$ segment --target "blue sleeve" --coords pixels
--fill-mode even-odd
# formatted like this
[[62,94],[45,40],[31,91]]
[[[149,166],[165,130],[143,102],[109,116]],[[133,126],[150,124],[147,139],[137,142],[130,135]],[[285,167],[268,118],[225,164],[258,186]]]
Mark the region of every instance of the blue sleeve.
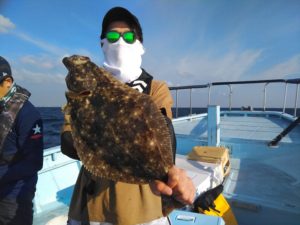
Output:
[[0,198],[8,195],[10,199],[19,196],[26,198],[26,196],[31,196],[35,191],[36,184],[38,177],[38,171],[43,167],[43,123],[39,112],[28,100],[19,111],[12,128],[5,141],[5,151],[8,161],[5,163],[0,164]]
[[42,168],[43,164],[43,125],[41,117],[38,111],[31,103],[27,101],[20,110],[16,118],[14,125],[10,134],[5,143],[6,152],[14,157],[6,164],[2,166],[0,172],[0,186],[6,184],[29,178],[33,178],[37,179],[37,172]]
[[17,142],[19,154],[23,159],[23,163],[19,160],[19,165],[20,169],[23,168],[28,168],[29,176],[31,175],[30,173],[34,173],[41,169],[43,165],[43,124],[42,119],[38,111],[30,102],[26,102],[23,107],[18,116],[16,122],[16,129],[18,137],[18,141]]

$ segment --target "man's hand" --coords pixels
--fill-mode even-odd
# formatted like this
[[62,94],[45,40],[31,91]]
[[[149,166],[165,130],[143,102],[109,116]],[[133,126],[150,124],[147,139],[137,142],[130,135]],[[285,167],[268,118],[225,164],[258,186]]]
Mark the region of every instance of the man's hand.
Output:
[[172,196],[178,201],[184,204],[188,204],[189,205],[193,203],[195,197],[195,193],[196,191],[194,185],[192,181],[187,175],[185,171],[175,166],[174,166],[169,170],[168,175],[168,179],[167,183],[161,182],[163,181],[156,180],[150,183],[151,190],[156,194],[159,195],[163,194],[164,195]]

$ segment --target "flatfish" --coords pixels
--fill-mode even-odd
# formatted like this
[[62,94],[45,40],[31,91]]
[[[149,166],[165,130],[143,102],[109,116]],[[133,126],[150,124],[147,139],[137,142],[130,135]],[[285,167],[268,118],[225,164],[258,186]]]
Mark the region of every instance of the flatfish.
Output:
[[65,108],[66,113],[70,113],[72,134],[78,155],[84,166],[93,176],[105,178],[116,181],[139,184],[148,183],[154,179],[165,180],[169,169],[173,165],[171,139],[166,120],[149,95],[140,93],[117,80],[111,74],[95,64],[88,57],[76,55],[64,58],[63,62],[68,70],[68,74],[66,77],[66,83],[68,90],[66,93],[67,104]]

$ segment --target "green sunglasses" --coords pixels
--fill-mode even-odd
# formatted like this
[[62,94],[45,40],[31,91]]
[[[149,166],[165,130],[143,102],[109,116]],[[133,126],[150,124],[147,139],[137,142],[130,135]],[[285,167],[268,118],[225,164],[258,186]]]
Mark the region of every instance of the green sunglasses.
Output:
[[133,31],[129,31],[122,33],[116,32],[118,31],[110,31],[106,33],[106,40],[107,38],[108,42],[113,43],[117,42],[120,38],[121,36],[125,42],[131,44],[135,42],[136,38],[136,36],[134,32]]

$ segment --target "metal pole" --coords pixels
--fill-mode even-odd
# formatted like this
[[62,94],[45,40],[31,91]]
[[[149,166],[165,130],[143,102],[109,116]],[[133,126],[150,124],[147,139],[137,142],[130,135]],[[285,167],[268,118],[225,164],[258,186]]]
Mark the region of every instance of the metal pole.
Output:
[[232,105],[231,106],[232,102],[232,87],[229,83],[228,87],[229,85],[229,111],[231,111]]
[[192,115],[192,88],[190,88],[190,115]]
[[210,100],[211,90],[211,86],[209,86],[208,91],[208,105],[210,105]]
[[283,113],[285,113],[286,103],[287,91],[287,87],[288,83],[286,83],[285,86],[285,92],[283,106]]
[[263,107],[263,111],[267,110],[266,109],[266,87],[268,84],[267,82],[264,86],[264,98]]
[[298,95],[299,87],[299,83],[297,84],[296,93],[295,101],[294,114],[295,118],[297,115],[297,107]]
[[208,115],[207,130],[208,142],[208,146],[219,146],[220,144],[220,106],[209,106],[208,109]]
[[176,119],[178,116],[178,91],[176,88]]
[[300,117],[299,117],[296,119],[291,123],[278,135],[271,141],[268,144],[269,147],[273,147],[277,146],[279,141],[295,128],[299,123],[300,125]]

